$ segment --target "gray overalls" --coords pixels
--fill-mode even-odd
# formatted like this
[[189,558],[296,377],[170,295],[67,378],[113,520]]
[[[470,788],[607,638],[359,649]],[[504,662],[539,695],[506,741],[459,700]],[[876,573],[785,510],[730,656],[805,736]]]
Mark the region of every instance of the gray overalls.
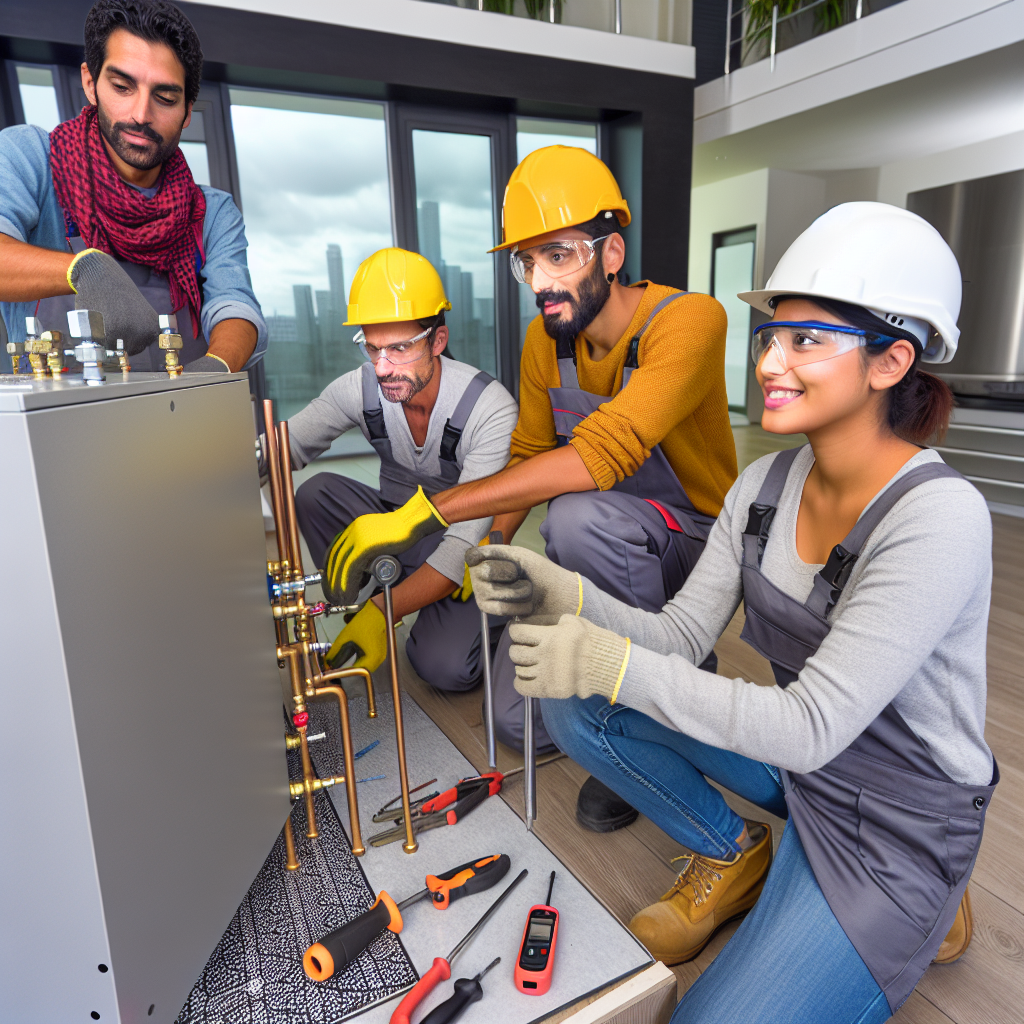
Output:
[[[118,263],[150,304],[157,314],[176,314],[179,333],[184,345],[178,353],[179,362],[184,365],[207,354],[208,344],[200,325],[198,335],[194,337],[190,311],[187,303],[179,310],[172,309],[169,279],[166,275],[137,264],[118,259]],[[67,312],[75,308],[75,294],[49,297],[39,300],[36,315],[46,330],[60,330],[68,343],[64,347],[73,349],[73,343],[68,338]],[[160,372],[165,367],[165,355],[155,340],[140,353],[130,357],[132,371]],[[68,238],[69,247],[74,254],[83,251],[86,247],[81,237],[76,235]],[[115,349],[116,339],[108,336],[105,341],[107,349]],[[67,364],[72,370],[77,365],[72,357],[68,357]]]
[[[541,531],[546,543],[545,554],[556,564],[585,576],[603,591],[631,605],[658,612],[682,586],[702,552],[715,518],[696,511],[659,444],[633,475],[615,483],[610,490],[564,494],[552,500]],[[611,398],[580,389],[575,359],[575,343],[558,344],[556,351],[560,385],[548,389],[558,446],[568,445],[576,426]],[[522,748],[523,699],[514,688],[514,668],[508,655],[511,640],[505,632],[495,656],[495,712],[497,737],[506,745]],[[656,316],[671,303],[685,296],[683,291],[662,298],[630,341],[619,390],[625,389],[638,362],[640,341]],[[538,713],[535,729],[538,751],[554,747]],[[717,658],[713,652],[701,667],[711,672],[717,669]]]
[[[980,843],[986,810],[999,775],[996,766],[989,786],[972,786],[954,782],[935,763],[928,750],[890,703],[854,742],[821,769],[805,774],[782,771],[788,809],[817,881],[833,913],[895,1012],[916,986],[950,928],[974,866]],[[960,476],[941,462],[918,467],[891,484],[864,514],[815,577],[811,594],[803,605],[779,589],[762,574],[760,566],[776,509],[799,447],[777,454],[751,508],[743,537],[742,579],[746,621],[741,637],[772,663],[777,683],[784,687],[793,681],[830,631],[828,618],[868,537],[901,497],[920,484],[939,477]]]
[[[380,490],[330,471],[311,477],[296,492],[296,513],[315,565],[323,567],[326,550],[337,535],[359,515],[392,511],[405,503],[421,485],[429,496],[459,483],[458,446],[471,413],[493,378],[482,370],[469,381],[444,426],[438,454],[439,473],[417,473],[395,460],[388,435],[374,366],[367,362],[361,368],[364,425],[369,440],[380,457]],[[414,668],[430,684],[442,690],[461,691],[477,686],[482,674],[479,611],[474,600],[444,598],[420,609],[405,649]],[[405,576],[421,566],[445,536],[438,531],[397,556]],[[495,630],[503,629],[504,621],[499,619]]]
[[431,476],[416,473],[393,459],[391,444],[387,434],[375,368],[370,362],[362,364],[361,379],[363,402],[363,417],[369,440],[380,458],[380,495],[383,501],[397,508],[412,497],[420,485],[428,495],[449,489],[458,483],[461,471],[456,460],[456,450],[469,417],[478,400],[493,378],[482,370],[471,379],[443,429],[439,454],[439,475]]

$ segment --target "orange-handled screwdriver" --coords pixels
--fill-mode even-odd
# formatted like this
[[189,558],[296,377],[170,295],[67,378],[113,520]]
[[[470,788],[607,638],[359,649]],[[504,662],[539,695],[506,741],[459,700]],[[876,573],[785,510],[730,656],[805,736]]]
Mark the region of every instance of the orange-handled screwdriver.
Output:
[[403,999],[390,1018],[390,1024],[411,1024],[411,1016],[417,1007],[441,981],[447,981],[451,976],[451,964],[507,897],[528,874],[528,869],[523,869],[520,873],[450,953],[444,958],[435,958],[431,967],[415,986]]

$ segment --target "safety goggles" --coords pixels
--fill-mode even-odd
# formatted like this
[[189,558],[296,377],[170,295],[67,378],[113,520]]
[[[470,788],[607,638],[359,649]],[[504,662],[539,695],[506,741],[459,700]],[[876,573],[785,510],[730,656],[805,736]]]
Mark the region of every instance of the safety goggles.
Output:
[[597,244],[608,236],[592,239],[557,240],[521,250],[516,246],[510,251],[510,265],[513,276],[519,284],[530,284],[534,273],[538,268],[547,278],[556,279],[567,276],[586,266],[594,257]]
[[833,358],[859,347],[883,347],[894,342],[896,338],[856,328],[813,321],[799,322],[769,321],[757,327],[752,333],[751,354],[754,365],[758,366],[770,348],[785,369]]
[[429,328],[412,338],[405,341],[394,343],[384,346],[375,346],[368,342],[362,329],[358,330],[353,337],[354,342],[368,361],[376,365],[379,360],[383,358],[393,365],[404,365],[415,361],[424,353],[419,343],[430,335],[434,328]]

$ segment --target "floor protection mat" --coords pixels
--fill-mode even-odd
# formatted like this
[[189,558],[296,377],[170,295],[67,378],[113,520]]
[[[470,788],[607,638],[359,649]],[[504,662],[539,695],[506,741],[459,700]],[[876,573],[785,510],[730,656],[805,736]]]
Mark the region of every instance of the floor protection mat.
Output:
[[[292,817],[300,870],[286,871],[283,835],[277,841],[179,1014],[177,1024],[336,1024],[410,988],[419,978],[398,936],[386,929],[345,971],[321,984],[308,979],[302,968],[302,955],[311,943],[370,908],[375,898],[330,800],[323,792],[314,794],[319,838],[307,839],[303,801],[295,802]],[[288,752],[292,779],[302,777],[296,753]]]

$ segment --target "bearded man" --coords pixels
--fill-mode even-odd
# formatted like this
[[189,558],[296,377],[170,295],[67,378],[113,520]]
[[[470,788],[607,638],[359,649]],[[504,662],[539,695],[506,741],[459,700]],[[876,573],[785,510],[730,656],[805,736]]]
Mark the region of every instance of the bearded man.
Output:
[[[414,534],[485,515],[504,516],[506,542],[534,505],[550,502],[541,530],[549,559],[588,578],[604,591],[645,610],[658,612],[679,589],[698,559],[738,469],[729,418],[724,371],[726,314],[716,299],[641,280],[627,288],[618,279],[627,251],[620,229],[630,223],[629,209],[611,172],[596,156],[576,147],[552,146],[528,154],[511,176],[503,203],[503,242],[492,251],[510,250],[512,275],[533,289],[541,313],[528,328],[521,360],[519,421],[512,436],[510,464],[502,472],[437,493],[427,503],[394,512]],[[508,745],[522,747],[523,699],[516,693],[507,630],[495,658],[495,711],[497,736]],[[326,586],[343,599],[366,561],[381,550],[358,519],[338,540]],[[638,813],[593,777],[582,788],[576,810],[581,825],[606,832],[633,822]],[[539,719],[535,731],[538,750],[551,743]],[[605,727],[617,728],[614,706]],[[713,671],[717,664],[713,654],[702,667]]]
[[266,326],[252,289],[246,262],[246,242],[241,214],[228,193],[196,184],[178,144],[199,92],[203,61],[198,35],[181,10],[163,0],[99,0],[86,15],[82,85],[89,103],[75,119],[60,124],[49,134],[37,126],[19,125],[0,131],[0,309],[13,349],[25,337],[26,317],[38,317],[44,330],[67,332],[67,311],[78,307],[102,312],[108,349],[120,338],[135,370],[162,370],[165,358],[158,346],[158,314],[176,313],[183,346],[179,356],[187,372],[234,372],[258,361],[267,345]]

